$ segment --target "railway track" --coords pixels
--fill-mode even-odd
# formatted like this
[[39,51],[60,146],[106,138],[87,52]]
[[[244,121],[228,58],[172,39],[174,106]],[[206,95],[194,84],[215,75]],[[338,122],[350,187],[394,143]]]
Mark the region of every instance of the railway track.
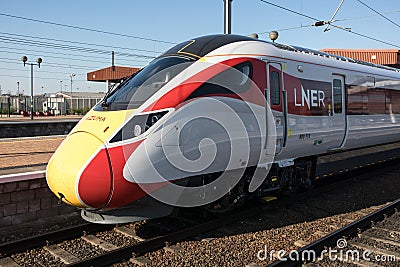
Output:
[[[185,239],[239,220],[245,216],[250,216],[254,215],[255,209],[241,211],[230,216],[202,223],[198,223],[198,219],[195,220],[187,218],[173,218],[173,225],[170,218],[164,218],[156,220],[151,220],[147,222],[139,222],[127,225],[117,226],[89,224],[50,233],[41,236],[29,238],[6,244],[0,246],[1,255],[6,256],[0,259],[0,266],[26,266],[33,263],[31,257],[38,254],[46,261],[40,264],[42,266],[60,266],[64,265],[71,266],[108,266],[113,263],[131,258],[134,255],[141,255],[147,252],[166,246],[173,249],[169,244]],[[134,261],[139,262],[144,261],[140,258],[134,258]],[[33,250],[23,253],[17,253],[31,248]],[[72,238],[78,236],[78,238],[70,240]],[[90,246],[93,249],[89,251]]]
[[49,232],[39,235],[21,239],[14,241],[4,243],[0,245],[0,255],[7,255],[24,251],[37,247],[46,245],[47,243],[52,242],[52,243],[65,240],[69,238],[79,237],[84,233],[91,233],[110,229],[114,225],[106,225],[85,223],[79,225],[68,227],[58,230]]
[[296,250],[279,252],[271,255],[279,259],[268,265],[268,267],[299,266],[341,266],[345,265],[352,266],[399,266],[400,262],[400,198],[388,204],[377,207],[370,207],[371,212],[358,212],[362,217],[356,220],[348,219],[349,223],[343,227],[338,227],[338,225],[332,225],[332,227],[338,229],[328,234],[317,230],[314,234],[322,237],[317,240],[309,244],[300,239],[294,244],[301,248]]
[[[251,218],[245,218],[233,224],[224,226],[212,232],[204,233],[199,241],[191,239],[176,243],[178,250],[160,250],[148,253],[143,256],[151,260],[146,266],[244,266],[248,267],[265,266],[273,262],[278,254],[269,252],[287,251],[294,251],[319,239],[379,209],[386,203],[390,202],[399,197],[398,190],[400,183],[397,176],[399,167],[392,163],[376,166],[363,173],[359,171],[357,176],[353,171],[349,176],[353,177],[347,181],[341,182],[325,190],[315,190],[305,198],[288,202],[272,210],[260,210],[259,214]],[[132,266],[128,263],[118,263],[114,267]],[[337,266],[356,266],[349,263],[340,262]],[[333,262],[329,262],[326,266],[332,266]],[[258,252],[262,253],[258,258]]]
[[[104,266],[130,259],[132,263],[145,264],[149,261],[141,255],[162,248],[174,251],[174,246],[168,245],[193,237],[202,235],[213,230],[218,229],[223,232],[225,226],[239,221],[279,207],[284,207],[308,198],[312,195],[319,195],[344,186],[350,182],[348,178],[343,180],[321,186],[313,190],[285,198],[272,200],[266,203],[259,203],[251,207],[224,217],[202,223],[194,222],[191,216],[173,219],[167,218],[118,226],[86,225],[75,228],[72,227],[63,231],[58,231],[41,236],[29,238],[0,246],[0,252],[3,257],[0,261],[0,266],[26,266],[37,263],[41,266]],[[175,229],[170,229],[173,224]]]

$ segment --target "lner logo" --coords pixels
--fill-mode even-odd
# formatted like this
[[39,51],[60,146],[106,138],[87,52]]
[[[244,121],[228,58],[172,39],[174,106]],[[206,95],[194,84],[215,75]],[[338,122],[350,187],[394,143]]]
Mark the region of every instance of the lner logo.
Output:
[[297,90],[298,89],[294,88],[294,100],[295,106],[301,107],[306,105],[310,110],[311,108],[312,107],[325,107],[325,95],[324,91],[320,90],[309,89],[305,90],[303,89],[305,88],[301,87],[301,100],[297,99]]

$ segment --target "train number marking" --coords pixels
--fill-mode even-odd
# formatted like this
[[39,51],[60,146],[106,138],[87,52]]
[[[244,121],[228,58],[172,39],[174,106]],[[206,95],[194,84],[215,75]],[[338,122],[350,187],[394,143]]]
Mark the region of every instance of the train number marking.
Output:
[[301,134],[299,135],[299,139],[302,140],[307,138],[311,138],[311,134],[309,133],[305,134]]

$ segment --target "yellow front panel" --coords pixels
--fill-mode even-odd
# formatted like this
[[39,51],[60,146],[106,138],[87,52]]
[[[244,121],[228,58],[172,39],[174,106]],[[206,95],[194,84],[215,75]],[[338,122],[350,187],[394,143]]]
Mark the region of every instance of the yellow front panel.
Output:
[[79,131],[84,131],[89,132],[94,135],[104,143],[115,131],[117,129],[122,126],[126,118],[131,115],[136,110],[130,110],[108,111],[98,111],[90,110],[74,128],[71,132],[72,133]]
[[136,110],[106,111],[96,111],[90,110],[72,130],[53,155],[48,164],[46,174],[47,182],[50,188],[57,197],[60,197],[60,193],[65,197],[64,202],[68,204],[80,207],[86,207],[79,199],[77,189],[79,176],[84,169],[86,165],[95,155],[101,148],[105,148],[105,143],[123,124],[127,116],[129,116]]
[[76,186],[79,175],[88,161],[103,145],[103,143],[92,135],[85,133],[76,133],[68,136],[56,151],[48,163],[46,174],[47,182],[53,193],[60,197],[59,192],[65,197],[64,202],[75,206],[84,207],[77,197]]

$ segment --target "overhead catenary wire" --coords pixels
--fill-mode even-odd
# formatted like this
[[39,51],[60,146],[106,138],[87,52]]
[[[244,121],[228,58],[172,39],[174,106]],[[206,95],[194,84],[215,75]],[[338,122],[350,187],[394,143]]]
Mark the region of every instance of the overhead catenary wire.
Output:
[[[57,59],[67,60],[71,61],[67,64],[62,64],[56,63],[46,60],[46,64],[44,67],[50,66],[54,68],[71,69],[71,68],[83,70],[88,71],[92,71],[99,68],[97,63],[102,63],[106,64],[110,62],[105,60],[109,57],[96,57],[103,59],[103,61],[97,60],[92,60],[85,56],[76,56],[80,58],[75,58],[71,57],[72,53],[62,53],[58,51],[55,53],[50,53],[51,54],[56,54],[57,56],[53,56],[49,55],[45,56],[48,60],[50,58]],[[7,52],[11,54],[13,53],[17,54],[21,50],[14,46],[12,48],[4,46],[0,46],[3,52]],[[1,58],[3,63],[20,65],[20,62],[19,58]],[[132,61],[139,61],[135,59],[124,59],[124,58],[120,60],[127,62],[125,65],[132,66]],[[89,63],[96,63],[92,66],[86,66],[88,65],[83,66],[75,63],[74,61],[77,61]],[[24,48],[24,51],[34,51],[43,54],[42,51],[33,50]],[[66,74],[65,72],[61,73],[62,72],[50,72],[42,71],[45,73],[57,73]],[[58,55],[62,54],[70,57],[64,57]],[[148,61],[140,61],[143,63],[148,63]],[[45,54],[49,53],[48,49],[47,48]],[[90,57],[92,57],[92,52]],[[86,75],[85,73],[81,75]]]
[[69,25],[65,24],[42,20],[30,18],[19,16],[3,13],[0,13],[0,16],[3,16],[17,19],[29,21],[46,24],[63,27],[81,30],[111,35],[124,37],[136,39],[141,40],[150,41],[159,43],[172,44],[176,44],[173,42],[156,39],[131,35],[119,33],[111,32],[101,30],[82,27],[73,25]]
[[[103,60],[104,61],[84,58],[76,58],[68,57],[56,56],[52,56],[50,55],[54,53],[49,53],[46,51],[49,55],[46,55],[46,58],[50,58],[67,60],[74,61],[80,61],[98,63],[102,63],[107,64],[108,62],[109,61]],[[0,46],[0,49],[2,49],[2,52],[10,53],[18,53],[19,50],[8,47]],[[24,49],[24,51],[33,51],[39,53],[43,53],[43,51],[32,50],[28,50]],[[66,53],[62,55],[68,55]],[[106,58],[101,58],[104,59]]]
[[[38,50],[26,48],[24,47],[24,51],[28,52],[32,52],[40,54],[46,54],[46,58],[50,57],[52,58],[76,61],[80,61],[98,63],[105,63],[105,64],[109,63],[109,57],[105,55],[103,56],[99,56],[93,55],[93,53],[90,54],[90,58],[94,58],[92,59],[88,59],[87,57],[83,57],[79,54],[63,53],[59,51],[55,48],[57,52],[51,52],[52,49],[50,48],[43,50]],[[14,54],[20,53],[21,49],[17,48],[14,44],[13,46],[0,46],[1,52],[16,53]],[[118,59],[120,60],[118,61],[129,62],[136,62],[147,63],[150,61],[146,60],[142,60],[135,58],[127,58],[123,57]],[[87,52],[76,52],[78,53],[87,54]],[[94,59],[101,59],[105,61],[96,60],[92,60]],[[67,56],[69,57],[62,57],[59,55]],[[50,55],[55,55],[54,54],[58,56],[52,56]]]
[[15,36],[33,39],[38,39],[43,40],[54,41],[64,43],[70,43],[83,45],[96,46],[114,49],[130,50],[151,53],[162,53],[162,51],[158,51],[150,50],[135,48],[131,48],[116,46],[107,45],[103,44],[98,44],[90,43],[75,41],[65,40],[50,38],[35,36],[18,34],[14,33],[0,32],[0,34],[15,37]]
[[[86,42],[80,40],[76,41],[42,37],[38,36],[13,33],[4,31],[0,31],[1,53],[8,55],[16,54],[16,58],[9,58],[0,61],[3,62],[2,67],[16,64],[20,64],[20,56],[21,50],[28,52],[28,57],[30,52],[39,56],[46,58],[46,62],[41,69],[42,74],[34,77],[39,79],[59,81],[65,78],[60,77],[74,72],[83,79],[74,79],[74,81],[81,82],[86,82],[86,78],[87,72],[99,69],[99,63],[109,64],[112,51],[118,56],[118,61],[123,62],[125,66],[137,67],[149,62],[162,52],[155,50],[156,43],[171,44],[176,43],[166,41],[110,32],[100,31],[99,30],[38,20],[1,13],[0,16],[23,19],[29,21],[37,22],[72,28],[79,30],[83,30],[125,37],[154,42],[154,49],[151,50],[132,47],[125,47],[118,45]],[[2,77],[25,78],[30,78],[23,74],[22,75],[5,74],[3,70]],[[49,78],[40,77],[49,73],[53,74]],[[88,64],[79,64],[79,62],[85,62]],[[142,63],[136,65],[137,61]],[[45,71],[51,69],[56,71]],[[10,67],[4,69],[10,70]]]
[[308,18],[315,21],[320,21],[317,19],[312,17],[301,13],[284,7],[270,2],[265,0],[259,0],[262,2],[266,4],[272,5],[273,6],[287,11],[298,15],[304,17]]
[[[12,46],[15,50],[16,45],[21,46],[27,46],[31,47],[34,46],[46,48],[45,54],[49,53],[48,49],[53,49],[57,51],[56,54],[58,55],[63,54],[68,56],[70,58],[57,56],[56,57],[48,56],[45,58],[56,58],[65,60],[69,60],[71,62],[62,64],[46,61],[46,66],[51,66],[56,68],[69,69],[73,68],[88,71],[93,71],[93,69],[98,69],[98,65],[88,66],[87,65],[83,66],[75,63],[70,63],[74,61],[79,61],[97,63],[102,63],[106,64],[110,61],[101,61],[91,60],[94,54],[96,55],[103,54],[104,56],[102,59],[109,59],[105,56],[111,54],[109,50],[102,50],[78,46],[72,46],[60,44],[45,42],[34,40],[27,40],[16,38],[11,38],[2,36],[0,32],[0,40],[2,40],[3,46],[8,44],[12,44]],[[133,54],[132,53],[116,52],[121,57],[123,57],[119,59],[125,62],[130,62],[124,65],[132,65],[132,61],[133,62],[141,61],[136,58],[142,58],[147,59],[140,62],[147,63],[154,58],[153,56]],[[73,58],[71,53],[62,53],[57,50],[61,49],[69,51],[67,52],[82,53],[89,53],[90,55],[89,60],[87,56],[76,56],[80,59]],[[16,59],[9,59],[8,57],[8,62],[18,64],[20,60]],[[24,48],[25,52],[27,50]],[[1,52],[5,52],[4,50]],[[40,52],[40,50],[39,53],[44,54]]]
[[[23,78],[30,78],[30,76],[17,75],[1,74],[0,75],[2,77],[6,77]],[[59,78],[43,77],[39,76],[35,76],[35,79],[48,80],[55,80],[59,81],[60,80]],[[77,82],[86,82],[86,80],[79,79],[75,79],[74,82],[76,81]]]
[[[24,39],[13,37],[13,38],[5,36],[0,35],[0,39],[4,42],[12,43],[17,44],[24,43],[22,44],[27,44],[35,46],[44,47],[56,48],[66,50],[80,51],[97,53],[100,54],[109,54],[110,52],[109,50],[105,50],[85,47],[79,46],[67,45],[55,43],[43,42],[36,40],[32,40]],[[152,59],[155,57],[153,56],[144,55],[122,52],[115,52],[116,56],[117,55],[132,57],[136,57],[141,58]]]
[[[315,27],[315,23],[312,24],[304,25],[289,27],[281,29],[280,29],[275,30],[279,32],[283,31],[286,31],[300,29],[310,27]],[[363,16],[347,18],[339,19],[335,19],[334,22],[338,22],[347,21],[356,20],[374,17],[379,16],[377,15],[370,15],[366,16]],[[394,10],[396,11],[392,11],[383,13],[384,14],[400,13],[400,10]],[[266,34],[270,32],[268,31],[264,32],[260,32],[257,34]]]
[[[67,72],[51,71],[41,70],[40,73],[45,73],[58,74],[62,74],[69,75],[70,73],[71,72]],[[0,67],[0,70],[9,70],[14,71],[27,72],[23,69],[18,69],[8,68],[4,68]],[[80,75],[84,76],[87,74],[85,73],[76,73],[76,75]],[[1,61],[0,59],[0,63],[6,63],[9,61]]]
[[[41,72],[45,73],[64,74],[70,74],[70,70],[68,73],[64,72],[50,71],[45,71],[46,67],[51,67],[54,69],[62,69],[69,70],[73,69],[82,70],[86,72],[89,72],[98,69],[98,65],[97,64],[92,66],[85,66],[72,63],[73,64],[65,64],[55,63],[47,60],[45,65],[41,68]],[[16,58],[5,58],[1,57],[0,62],[3,63],[10,65],[20,65],[20,60]],[[24,71],[24,69],[13,69],[9,67],[7,68],[2,68],[5,70]],[[131,62],[127,64],[124,64],[127,66],[138,67],[138,65],[134,65],[132,66]],[[45,58],[52,58],[54,57],[48,56]],[[106,64],[109,62],[99,62],[102,63]],[[87,73],[83,74],[81,75],[87,75],[85,74]],[[79,60],[82,61],[86,61],[84,60]],[[55,57],[53,58],[57,58],[59,57]]]
[[[292,27],[290,27],[286,28],[275,30],[279,32],[284,31],[299,29],[303,28],[310,27],[314,26],[314,24],[310,24],[308,25],[304,25]],[[257,34],[267,34],[271,31],[266,31],[264,32],[260,32]]]
[[[59,63],[47,62],[46,63],[41,69],[46,67],[44,66],[50,66],[62,68],[66,68],[70,69],[72,67],[69,65]],[[79,69],[90,70],[94,68],[92,66],[74,65],[73,64],[74,68]],[[0,60],[5,60],[9,62],[10,63],[19,63],[19,60],[10,58],[6,58],[0,57]]]
[[385,16],[381,13],[376,10],[363,2],[359,0],[356,0],[360,3],[380,16],[382,17],[391,23],[400,28],[400,25],[395,22],[387,17]]
[[[374,17],[379,16],[377,15],[365,15],[367,16],[363,16],[348,18],[340,19],[336,19],[335,22],[345,21],[362,19]],[[400,10],[394,10],[396,11],[392,11],[381,13],[384,14],[388,14],[399,13],[400,11]]]
[[[400,46],[395,44],[391,43],[363,34],[359,33],[347,28],[345,28],[331,24],[330,25],[330,26],[353,34],[367,39],[375,41],[381,43],[398,48],[400,48]],[[314,25],[312,26],[321,26],[326,24],[316,24],[320,22],[326,22],[310,16],[281,6],[270,2],[265,0],[259,0],[262,2],[284,10],[295,14],[301,16],[308,18],[315,21]]]
[[332,22],[334,22],[334,17],[336,16],[344,2],[344,0],[341,0],[341,1],[339,5],[332,16],[330,20],[329,18],[329,21],[324,24],[327,24],[327,26],[324,31],[325,32],[329,30],[329,27]]

